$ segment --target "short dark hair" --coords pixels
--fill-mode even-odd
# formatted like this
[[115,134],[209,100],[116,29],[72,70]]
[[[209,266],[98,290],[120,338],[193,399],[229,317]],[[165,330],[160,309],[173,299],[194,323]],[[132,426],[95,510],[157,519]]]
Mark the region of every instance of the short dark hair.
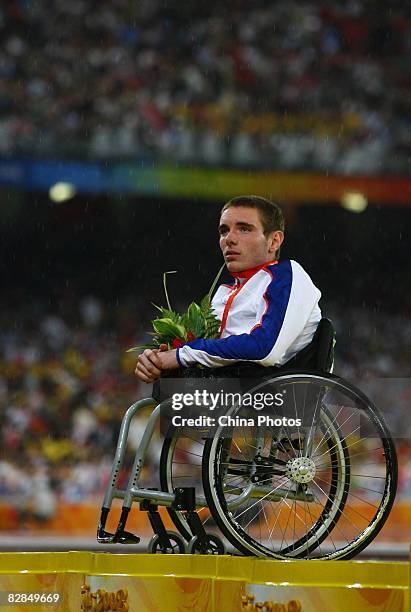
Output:
[[260,217],[265,235],[278,230],[284,231],[285,225],[284,217],[281,209],[278,205],[263,197],[254,195],[248,195],[244,196],[238,196],[231,199],[222,207],[221,214],[227,209],[231,207],[237,207],[256,208],[260,213]]

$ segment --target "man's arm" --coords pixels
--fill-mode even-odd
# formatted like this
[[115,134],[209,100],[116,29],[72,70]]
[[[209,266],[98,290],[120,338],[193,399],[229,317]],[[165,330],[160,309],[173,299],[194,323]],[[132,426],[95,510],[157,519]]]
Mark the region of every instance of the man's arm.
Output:
[[263,297],[266,304],[266,310],[261,320],[250,332],[215,340],[208,340],[198,339],[185,345],[177,350],[177,359],[180,365],[185,367],[197,363],[210,367],[229,365],[238,361],[252,361],[267,366],[280,363],[286,352],[303,330],[309,318],[321,295],[320,291],[315,287],[310,278],[300,265],[295,262],[285,261],[280,265],[273,267],[273,277]]

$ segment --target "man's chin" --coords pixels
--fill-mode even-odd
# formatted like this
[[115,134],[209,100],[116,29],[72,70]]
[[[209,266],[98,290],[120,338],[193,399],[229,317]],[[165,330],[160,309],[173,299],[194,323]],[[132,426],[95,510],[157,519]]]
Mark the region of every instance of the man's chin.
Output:
[[245,269],[243,265],[239,262],[235,261],[228,261],[230,262],[226,262],[226,266],[229,272],[230,272],[234,273],[243,271]]

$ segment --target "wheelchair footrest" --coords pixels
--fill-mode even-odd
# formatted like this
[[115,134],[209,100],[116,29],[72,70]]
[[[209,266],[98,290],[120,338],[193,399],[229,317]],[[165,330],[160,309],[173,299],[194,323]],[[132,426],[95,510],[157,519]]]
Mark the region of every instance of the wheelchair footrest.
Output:
[[115,536],[116,538],[116,543],[125,544],[138,544],[140,541],[140,537],[130,532],[126,531],[121,531],[123,532],[116,532]]
[[102,506],[100,518],[97,530],[97,542],[104,544],[108,544],[115,543],[115,534],[106,531],[105,528],[106,523],[109,512],[109,508],[103,507]]
[[115,538],[115,534],[111,533],[99,528],[97,531],[97,539],[98,543],[105,544],[112,544],[116,543]]
[[130,508],[123,507],[117,529],[114,534],[105,530],[105,526],[109,512],[109,508],[102,507],[100,519],[97,531],[97,542],[104,544],[113,544],[117,543],[126,544],[136,544],[140,542],[140,537],[132,533],[125,530],[125,527]]

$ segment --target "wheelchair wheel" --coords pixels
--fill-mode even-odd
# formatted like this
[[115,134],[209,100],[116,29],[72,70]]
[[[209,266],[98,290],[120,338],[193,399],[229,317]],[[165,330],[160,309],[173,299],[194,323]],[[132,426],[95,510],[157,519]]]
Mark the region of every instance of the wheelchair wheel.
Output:
[[209,535],[208,533],[203,541],[197,536],[193,536],[188,545],[188,553],[192,554],[224,555],[226,551],[223,541],[216,535]]
[[187,550],[186,544],[179,534],[172,531],[167,531],[167,535],[169,540],[169,545],[165,546],[161,546],[160,537],[157,533],[151,539],[148,546],[148,552],[152,554],[185,554]]
[[[203,480],[205,494],[214,519],[227,539],[243,553],[278,558],[335,559],[349,559],[366,547],[381,530],[393,504],[397,481],[397,463],[395,449],[386,425],[373,404],[354,386],[332,375],[290,374],[277,377],[258,386],[259,391],[282,392],[288,413],[303,419],[302,427],[277,427],[246,431],[243,426],[219,427],[214,438],[206,442],[203,458]],[[240,417],[243,409],[236,406],[227,413],[233,417]],[[284,407],[275,414],[284,415]]]
[[[200,432],[194,432],[188,437],[168,437],[164,439],[160,460],[160,484],[162,491],[172,493],[177,487],[195,487],[196,497],[200,502],[196,509],[199,517],[207,530],[215,524],[206,505],[202,483],[202,458],[205,441]],[[189,542],[193,538],[193,534],[184,516],[183,512],[167,507],[168,512],[174,524],[183,537]],[[201,505],[201,498],[204,503]]]

